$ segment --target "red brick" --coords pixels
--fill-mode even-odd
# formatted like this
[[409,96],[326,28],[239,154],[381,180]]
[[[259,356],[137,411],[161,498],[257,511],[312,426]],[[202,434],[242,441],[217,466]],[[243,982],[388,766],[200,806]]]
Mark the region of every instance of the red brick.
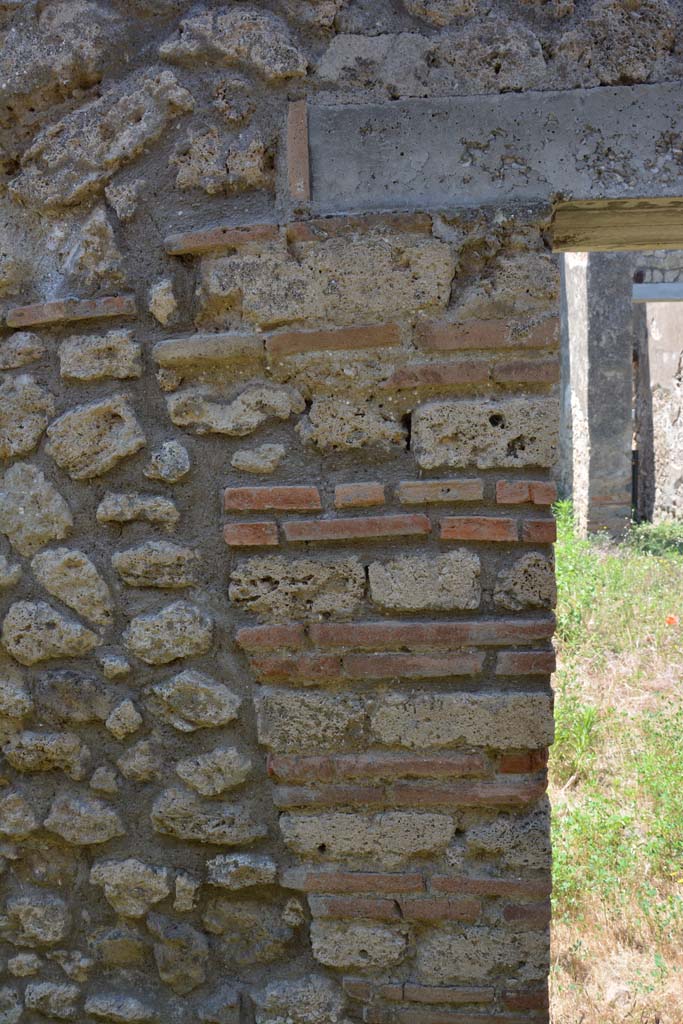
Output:
[[441,540],[507,542],[516,542],[518,538],[517,520],[497,517],[475,516],[463,516],[459,517],[450,517],[440,520]]
[[504,651],[497,654],[496,675],[501,676],[526,675],[549,675],[556,671],[556,657],[553,650],[545,651]]
[[431,531],[431,523],[427,516],[419,514],[384,516],[290,521],[282,525],[286,539],[291,542],[317,541],[370,540],[398,536],[424,536]]
[[395,783],[387,791],[388,804],[398,807],[475,807],[523,806],[540,798],[545,792],[547,785],[545,778],[515,781],[506,778],[499,780],[491,780],[471,781],[446,784],[433,784],[402,782]]
[[403,504],[414,504],[448,502],[479,501],[483,499],[484,493],[483,481],[479,479],[448,479],[446,480],[407,481],[400,482],[397,488],[397,498]]
[[224,490],[224,507],[226,511],[241,511],[245,512],[266,511],[303,511],[318,510],[322,508],[320,497],[317,487],[309,486],[249,486],[245,487],[229,487]]
[[445,388],[463,385],[488,383],[490,376],[490,365],[487,359],[454,360],[442,363],[428,363],[398,368],[387,381],[383,383],[382,388],[390,390],[404,390],[425,387]]
[[516,347],[531,348],[558,348],[560,341],[560,317],[553,316],[531,325],[512,325],[510,336],[510,343]]
[[431,351],[447,351],[471,349],[495,349],[505,346],[508,333],[507,322],[500,320],[492,320],[484,321],[472,320],[467,322],[455,323],[424,322],[418,325],[417,338],[422,348]]
[[135,298],[132,294],[88,299],[67,299],[11,308],[6,315],[6,324],[11,327],[24,327],[52,323],[77,321],[89,319],[97,319],[135,316],[137,312]]
[[269,335],[266,342],[266,350],[273,357],[283,357],[299,353],[319,351],[335,351],[358,350],[392,347],[399,345],[401,341],[400,327],[394,323],[374,325],[365,325],[332,329],[324,329],[289,331]]
[[[407,894],[423,892],[426,887],[422,875],[416,872],[402,873],[395,873],[330,870],[314,870],[306,868],[284,869],[279,880],[283,887],[305,892],[326,894],[349,893]],[[504,895],[518,895],[516,892]]]
[[306,99],[289,102],[287,121],[287,165],[289,190],[291,198],[298,203],[307,203],[310,199],[310,176],[308,130],[308,116]]
[[395,214],[376,214],[321,218],[290,223],[287,227],[287,241],[292,242],[323,241],[331,238],[352,235],[361,235],[373,232],[397,234],[432,234],[432,219],[430,215],[421,213],[397,213]]
[[279,655],[258,655],[250,658],[250,666],[258,681],[270,683],[306,683],[310,684],[327,683],[340,680],[343,676],[341,659],[337,656],[331,655],[303,654],[296,656]]
[[288,782],[302,783],[352,779],[383,780],[412,777],[417,778],[459,777],[486,775],[489,770],[489,762],[482,753],[457,752],[446,754],[423,755],[390,752],[380,753],[329,755],[270,755],[268,759],[268,770],[270,775]]
[[309,635],[313,642],[324,649],[346,647],[375,651],[403,649],[442,648],[450,649],[473,645],[478,646],[493,646],[509,644],[521,644],[553,637],[555,626],[554,616],[549,615],[542,618],[510,618],[424,622],[385,621],[381,622],[337,623],[316,623],[309,626]]
[[245,651],[254,651],[259,652],[265,650],[296,649],[302,647],[305,641],[305,627],[300,624],[292,624],[288,625],[266,625],[250,627],[244,627],[237,630],[235,637],[236,644]]
[[493,369],[492,376],[495,383],[510,383],[553,384],[558,382],[560,373],[559,361],[557,358],[542,360],[521,359],[521,358],[497,362]]
[[515,1011],[534,1010],[545,1010],[549,1008],[549,1000],[547,987],[539,989],[513,992],[510,991],[503,993],[503,1004],[507,1009]]
[[427,898],[401,900],[400,904],[403,917],[406,921],[419,922],[458,921],[469,923],[474,923],[479,917],[482,909],[480,900],[472,897],[464,897],[459,899],[447,898]]
[[556,523],[554,519],[529,519],[522,522],[522,541],[529,543],[555,543],[557,536]]
[[498,504],[513,504],[532,503],[538,505],[551,505],[557,498],[557,489],[554,483],[547,481],[515,480],[499,480],[496,486],[496,500]]
[[340,484],[335,487],[334,503],[336,508],[347,508],[380,506],[385,504],[385,489],[383,484],[376,482],[371,483],[358,483]]
[[272,224],[256,224],[248,226],[239,226],[221,225],[169,235],[164,242],[165,251],[171,255],[195,255],[220,250],[238,250],[253,243],[258,243],[276,240],[279,235],[279,228]]
[[391,921],[400,920],[401,915],[396,901],[392,899],[367,897],[321,896],[311,896],[308,901],[312,916],[316,918],[331,918],[343,920],[354,920],[358,918],[362,918],[385,921]]
[[275,522],[253,522],[255,523],[230,524],[224,525],[224,538],[228,546],[235,547],[270,546],[277,546],[279,542],[278,528]]
[[514,753],[509,753],[501,755],[498,761],[498,772],[504,774],[525,774],[545,770],[548,763],[548,748]]
[[503,911],[503,919],[510,924],[524,925],[531,929],[544,929],[549,925],[551,918],[551,905],[549,899],[544,901],[522,904],[508,904]]
[[486,1003],[492,1002],[495,996],[495,989],[483,987],[427,986],[408,982],[404,984],[403,998],[408,1001],[431,1005],[448,1004],[454,1005],[459,1004]]
[[418,655],[403,653],[393,654],[350,654],[345,656],[343,662],[345,673],[351,678],[365,680],[411,678],[439,678],[451,676],[469,676],[478,674],[482,670],[485,657],[482,653],[466,653],[440,657],[427,654]]
[[542,898],[550,895],[552,887],[550,877],[542,879],[523,879],[435,875],[431,878],[430,887],[433,892],[475,895],[485,897],[533,898]]
[[272,796],[275,807],[288,808],[354,806],[385,806],[388,802],[383,786],[349,785],[323,785],[316,788],[301,786],[278,786],[273,789]]

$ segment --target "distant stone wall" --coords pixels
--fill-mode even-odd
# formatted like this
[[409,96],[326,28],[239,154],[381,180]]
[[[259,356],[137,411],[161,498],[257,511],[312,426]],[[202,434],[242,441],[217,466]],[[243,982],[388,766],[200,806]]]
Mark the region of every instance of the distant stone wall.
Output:
[[[552,732],[553,486],[548,479],[558,446],[558,274],[546,240],[548,208],[516,203],[463,213],[448,209],[316,218],[310,215],[305,97],[336,105],[406,97],[673,81],[683,77],[675,44],[678,9],[662,0],[486,4],[461,0],[283,0],[276,4],[193,7],[171,0],[0,2],[2,54],[0,273],[0,534],[0,783],[0,1022],[68,1021],[340,1024],[349,1019],[375,1024],[513,1024],[547,1020],[550,855],[545,763]],[[624,154],[604,153],[589,139],[591,171],[634,186]],[[656,154],[669,189],[676,185],[675,137]],[[496,172],[500,183],[524,166],[509,154]]]

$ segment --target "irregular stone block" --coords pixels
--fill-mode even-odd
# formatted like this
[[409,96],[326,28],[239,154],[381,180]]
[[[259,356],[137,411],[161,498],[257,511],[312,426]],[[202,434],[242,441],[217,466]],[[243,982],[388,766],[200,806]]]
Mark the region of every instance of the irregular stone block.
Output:
[[521,316],[528,317],[548,312],[556,314],[559,297],[559,274],[556,258],[545,253],[531,251],[502,257],[494,264],[493,275],[469,286],[458,298],[455,305],[455,319],[459,321],[505,319]]
[[14,369],[19,368],[37,361],[43,357],[46,351],[45,346],[38,336],[29,332],[18,332],[13,334],[0,344],[0,370]]
[[277,866],[274,860],[264,855],[246,854],[238,854],[231,855],[220,855],[207,862],[209,884],[230,890],[238,890],[255,886],[274,884],[277,878]]
[[0,457],[6,459],[29,453],[36,448],[47,426],[49,418],[54,410],[54,403],[51,395],[37,384],[29,374],[8,378],[0,383]]
[[554,465],[558,442],[559,426],[558,402],[552,398],[525,398],[505,398],[499,401],[461,400],[431,402],[417,408],[412,415],[412,448],[419,466],[427,470],[443,466],[462,468],[474,465],[481,469],[501,467],[518,468],[529,466],[549,467]]
[[291,752],[304,751],[309,748],[311,735],[316,737],[316,749],[320,751],[341,749],[362,739],[366,716],[366,708],[361,700],[348,696],[334,696],[303,692],[271,691],[256,697],[258,739],[260,743],[273,750],[280,752]]
[[467,856],[473,860],[496,858],[503,865],[519,875],[538,870],[550,872],[552,855],[550,840],[550,810],[548,800],[544,799],[531,813],[520,815],[500,815],[490,822],[474,825],[467,830],[465,840]]
[[110,378],[117,379],[139,378],[142,373],[140,344],[134,340],[133,330],[118,329],[109,331],[103,335],[73,336],[63,341],[59,347],[60,371],[62,379],[86,382]]
[[175,767],[176,774],[190,787],[204,796],[218,796],[228,789],[234,788],[242,784],[250,773],[252,765],[250,759],[235,749],[216,748],[215,750],[184,759],[177,763]]
[[553,740],[552,700],[546,693],[474,694],[462,693],[426,694],[407,696],[392,694],[377,698],[370,712],[371,731],[378,742],[390,746],[418,749],[463,745],[485,746],[496,749],[539,748],[550,745]]
[[193,99],[171,72],[150,70],[109,88],[102,97],[71,113],[39,134],[22,159],[22,169],[12,183],[11,192],[23,204],[39,208],[76,204],[102,191],[117,170],[140,155],[150,143],[159,138],[170,121],[193,109]]
[[311,559],[287,560],[281,557],[254,558],[241,562],[231,574],[229,597],[235,605],[242,606],[265,621],[281,621],[307,619],[318,620],[321,616],[350,617],[357,609],[363,598],[365,589],[365,571],[359,560],[354,558],[325,563]]
[[272,190],[274,186],[273,156],[274,144],[266,144],[258,131],[249,139],[239,139],[237,143],[231,144],[225,133],[212,126],[200,134],[193,131],[170,160],[170,164],[177,167],[176,188],[183,190],[200,188],[210,195],[256,189]]
[[143,719],[131,700],[124,700],[113,709],[105,721],[105,725],[115,738],[121,740],[137,731],[143,723]]
[[[25,977],[32,976],[38,973],[42,965],[42,961],[37,954],[27,953],[21,953],[8,959],[7,964],[8,969],[11,975],[15,977]],[[0,1002],[0,1014],[4,1011]]]
[[137,494],[117,494],[109,492],[104,496],[97,509],[96,514],[97,522],[103,524],[119,523],[123,524],[142,520],[157,525],[161,525],[172,531],[181,515],[178,511],[173,501],[162,496]]
[[118,836],[124,835],[126,831],[116,811],[108,805],[97,799],[85,796],[73,796],[62,792],[53,800],[48,816],[43,824],[45,829],[58,835],[67,843],[78,846],[102,844]]
[[224,7],[212,12],[204,12],[181,21],[179,37],[164,42],[158,51],[163,58],[174,63],[194,65],[199,61],[203,64],[207,62],[225,67],[242,66],[255,71],[270,81],[305,76],[307,68],[306,56],[295,47],[285,21],[270,14],[249,10],[229,9]]
[[74,479],[89,479],[106,473],[122,460],[138,451],[146,442],[135,415],[124,395],[114,395],[99,401],[75,407],[53,421],[47,431],[49,440],[46,449],[58,465]]
[[45,673],[34,683],[33,694],[36,708],[43,722],[63,726],[64,724],[81,725],[93,722],[103,722],[109,715],[115,702],[112,693],[99,677],[74,669],[60,669]]
[[71,926],[71,916],[67,903],[59,897],[49,893],[42,892],[9,897],[7,901],[6,910],[9,925],[16,944],[22,946],[52,946],[64,940],[68,934]]
[[213,634],[213,623],[211,618],[195,606],[185,602],[179,601],[162,608],[159,612],[140,615],[131,621],[123,637],[126,647],[141,660],[150,665],[166,664],[177,659],[195,656],[207,652],[211,645]]
[[170,278],[165,278],[158,281],[150,288],[148,296],[148,310],[157,321],[164,326],[168,325],[174,318],[178,306],[173,288],[173,284]]
[[203,379],[210,383],[217,378],[223,378],[232,383],[242,380],[262,376],[265,366],[265,356],[263,339],[253,334],[221,333],[198,334],[187,337],[170,338],[156,343],[152,351],[153,358],[161,368],[175,371],[184,379]]
[[209,947],[206,937],[188,924],[178,922],[158,914],[150,914],[147,919],[147,928],[157,940],[154,945],[154,955],[160,977],[177,995],[185,995],[203,983],[206,977],[205,966],[209,956]]
[[[448,245],[434,239],[366,236],[362,238],[331,238],[324,242],[302,246],[296,259],[285,252],[256,254],[248,254],[202,259],[200,290],[200,321],[220,326],[232,309],[239,308],[247,321],[269,327],[310,320],[343,325],[390,319],[413,314],[420,310],[444,309],[448,301],[454,272],[454,258]],[[330,279],[336,283],[332,290],[328,285]]]
[[72,733],[42,733],[25,731],[17,734],[2,748],[7,761],[19,772],[41,772],[61,769],[74,780],[82,779],[85,775],[85,768],[90,756],[89,748],[82,744],[78,736]]
[[136,782],[147,782],[159,777],[162,769],[162,758],[156,746],[148,740],[141,740],[126,751],[116,762],[117,766],[126,779]]
[[192,586],[196,581],[196,572],[199,562],[196,552],[188,548],[165,541],[149,541],[136,547],[112,555],[112,564],[125,583],[134,587],[177,588]]
[[231,464],[234,468],[244,472],[268,474],[274,472],[284,458],[286,453],[285,447],[280,444],[264,444],[253,449],[241,449],[235,452],[231,459]]
[[10,563],[6,556],[0,554],[0,589],[8,589],[18,583],[22,575],[22,569],[20,565]]
[[203,926],[212,934],[222,936],[222,943],[232,959],[241,964],[269,963],[286,956],[288,946],[294,938],[294,928],[285,921],[282,909],[270,898],[267,903],[255,900],[241,900],[219,896],[209,901],[202,917]]
[[537,553],[529,553],[516,560],[509,568],[500,572],[495,580],[494,601],[498,607],[515,611],[527,608],[553,608],[557,599],[554,567],[551,560]]
[[328,967],[365,969],[375,967],[386,967],[399,963],[405,956],[407,944],[406,936],[397,928],[368,924],[313,920],[310,931],[312,951],[314,958]]
[[194,428],[198,434],[217,433],[232,436],[245,436],[252,433],[271,418],[286,420],[294,413],[302,412],[306,405],[300,394],[293,389],[271,385],[258,385],[246,389],[232,402],[225,404],[214,400],[201,389],[189,389],[167,397],[167,406],[171,420],[177,426]]
[[186,448],[177,441],[171,440],[162,444],[159,449],[152,452],[149,464],[143,470],[144,475],[150,479],[160,480],[171,485],[186,477],[190,470],[190,458]]
[[121,993],[103,993],[89,996],[85,1003],[85,1013],[97,1019],[114,1022],[114,1024],[151,1024],[159,1019],[156,1010],[133,996]]
[[309,973],[305,978],[293,980],[274,981],[252,995],[256,1006],[256,1024],[274,1024],[281,1019],[291,1020],[295,1024],[341,1024],[346,1019],[344,995],[338,983],[327,977]]
[[303,442],[314,446],[322,451],[341,451],[371,447],[390,452],[396,446],[405,447],[407,432],[405,426],[385,411],[370,403],[356,405],[343,398],[320,398],[313,401],[308,416],[297,425],[296,429]]
[[95,863],[90,872],[90,880],[91,884],[103,887],[105,897],[117,913],[125,917],[137,918],[142,917],[148,912],[151,906],[168,896],[171,890],[167,868],[149,866],[134,857],[119,861],[100,861]]
[[66,265],[70,281],[76,289],[92,292],[97,289],[116,291],[127,282],[123,257],[118,247],[112,227],[104,207],[98,207],[90,215],[81,229],[75,246],[67,258]]
[[0,486],[0,532],[4,533],[18,553],[25,556],[30,556],[51,541],[63,539],[70,533],[73,526],[73,518],[66,502],[37,467],[24,463],[16,463],[7,470]]
[[62,657],[77,657],[88,653],[99,644],[99,637],[90,630],[62,615],[45,602],[22,602],[11,604],[2,626],[2,641],[7,651],[21,664],[29,666],[45,660]]
[[150,705],[155,714],[181,732],[192,732],[201,728],[212,728],[225,725],[234,720],[237,716],[241,701],[228,687],[195,670],[185,670],[171,679],[153,686],[150,692]]
[[385,563],[374,562],[368,567],[371,599],[380,607],[389,610],[412,611],[477,609],[481,599],[480,572],[480,558],[463,548],[443,555],[430,557],[416,556],[401,557]]
[[19,792],[11,790],[0,796],[0,836],[15,841],[20,841],[28,837],[38,826],[37,820],[31,807]]
[[247,845],[266,835],[267,829],[263,823],[254,819],[246,806],[208,803],[185,791],[170,789],[164,791],[157,799],[152,809],[151,820],[156,831],[180,840],[226,846]]
[[492,979],[503,973],[521,983],[532,980],[545,981],[549,967],[548,958],[548,940],[545,931],[513,933],[500,928],[444,926],[430,931],[418,941],[416,963],[419,975],[425,982],[438,985],[453,983],[464,984]]
[[241,1001],[239,992],[228,985],[222,985],[210,997],[199,1006],[198,1011],[199,1020],[204,1024],[239,1024],[240,1018],[240,1009]]
[[42,1015],[63,1020],[72,1020],[76,1018],[76,1001],[80,994],[80,989],[78,985],[64,983],[60,984],[51,982],[31,982],[25,987],[24,1000],[27,1009],[36,1011]]
[[284,814],[280,816],[279,825],[285,844],[296,853],[317,859],[322,856],[336,861],[345,860],[370,859],[388,866],[399,864],[416,855],[441,853],[450,842],[455,832],[455,824],[452,817],[446,814],[402,811],[389,811],[374,815],[356,813]]
[[201,888],[201,882],[184,873],[180,873],[176,875],[175,886],[175,893],[173,905],[174,910],[181,912],[188,912],[195,909]]
[[30,713],[33,707],[33,700],[25,684],[24,678],[16,666],[11,663],[9,658],[0,655],[0,716],[16,719],[21,719]]
[[23,1014],[23,1007],[22,1000],[18,991],[13,986],[2,986],[0,989],[0,1020],[5,1024],[18,1024]]
[[51,594],[63,602],[82,616],[99,625],[106,626],[111,624],[113,616],[113,602],[108,586],[88,557],[79,551],[65,548],[57,548],[39,553],[32,559],[31,567],[37,580]]

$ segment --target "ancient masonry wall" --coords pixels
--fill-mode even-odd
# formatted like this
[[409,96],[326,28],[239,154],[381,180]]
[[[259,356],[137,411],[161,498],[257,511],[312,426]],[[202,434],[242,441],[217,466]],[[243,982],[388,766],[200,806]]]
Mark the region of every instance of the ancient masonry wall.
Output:
[[0,6],[3,39],[0,400],[0,606],[2,653],[0,672],[0,1021],[209,1022],[516,1024],[546,1020],[550,875],[545,763],[552,732],[553,487],[547,480],[557,447],[558,271],[545,243],[545,212],[524,207],[459,214],[438,210],[316,219],[309,214],[304,98],[325,102],[605,85],[682,78],[675,46],[677,9],[659,0],[507,3],[327,0],[191,8],[174,0],[4,2]]

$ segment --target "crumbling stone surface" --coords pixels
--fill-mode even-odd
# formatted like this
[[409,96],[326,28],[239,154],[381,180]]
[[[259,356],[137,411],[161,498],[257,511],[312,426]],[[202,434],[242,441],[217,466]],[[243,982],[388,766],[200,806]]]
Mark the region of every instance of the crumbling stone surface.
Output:
[[69,276],[76,286],[87,292],[93,292],[99,289],[110,291],[120,289],[126,282],[124,259],[117,245],[113,229],[104,207],[98,207],[88,218],[81,231],[76,245],[68,257],[66,265]]
[[0,798],[0,836],[10,840],[20,841],[26,838],[37,829],[38,823],[32,808],[19,792],[11,791],[4,793]]
[[554,607],[556,600],[556,589],[554,567],[552,561],[539,553],[533,552],[520,557],[506,570],[500,572],[496,580],[494,600],[498,607],[516,611],[526,608],[545,608]]
[[476,980],[481,983],[493,977],[502,970],[511,971],[521,980],[530,981],[543,979],[548,971],[547,936],[542,932],[522,932],[515,934],[497,928],[467,927],[451,927],[432,929],[419,944],[416,961],[421,978],[427,983],[438,985]]
[[306,737],[315,734],[319,750],[335,750],[353,741],[354,737],[361,735],[365,719],[365,710],[361,701],[350,696],[335,698],[315,693],[283,692],[273,691],[256,698],[259,741],[265,746],[280,751],[295,752],[306,748]]
[[154,955],[160,978],[178,995],[184,995],[203,983],[206,978],[206,964],[209,953],[208,941],[204,935],[188,924],[179,922],[161,915],[154,913],[147,917],[147,927],[156,940],[154,944]]
[[274,1021],[285,1018],[290,1019],[296,1024],[340,1024],[345,1019],[344,1010],[344,998],[340,988],[332,979],[321,975],[310,975],[306,978],[292,981],[273,981],[254,995],[257,1024],[274,1024]]
[[172,789],[163,791],[153,806],[151,817],[152,823],[157,832],[182,840],[224,846],[238,846],[247,845],[264,836],[267,830],[264,824],[255,819],[245,805],[209,804],[183,790]]
[[178,601],[154,613],[143,614],[133,619],[124,634],[124,643],[133,654],[149,665],[162,665],[178,659],[199,655],[209,650],[213,634],[212,619],[198,608],[186,602]]
[[156,1011],[153,1007],[130,995],[115,993],[91,995],[85,1002],[85,1011],[94,1018],[119,1024],[151,1024],[158,1019]]
[[146,444],[146,439],[131,407],[124,395],[115,395],[100,401],[75,407],[53,421],[48,429],[48,439],[47,450],[59,467],[75,479],[89,479],[107,472],[123,459],[133,454]]
[[54,410],[53,398],[28,375],[8,378],[0,383],[0,457],[6,459],[27,454],[36,448],[48,424],[48,420]]
[[270,385],[260,386],[256,385],[245,390],[232,402],[225,404],[212,399],[211,394],[199,389],[189,389],[167,397],[169,415],[173,423],[177,426],[194,428],[198,434],[216,433],[234,436],[245,436],[252,433],[271,418],[286,420],[293,414],[304,410],[305,404],[300,394],[293,389]]
[[297,425],[297,431],[303,441],[323,451],[341,451],[368,447],[388,451],[405,445],[407,434],[406,427],[389,413],[378,407],[370,404],[358,405],[343,403],[331,398],[313,400],[308,416]]
[[66,983],[40,982],[31,982],[26,987],[24,994],[24,1001],[27,1009],[36,1011],[42,1015],[64,1020],[74,1019],[76,1014],[76,1001],[80,993],[80,989],[77,985]]
[[210,933],[221,936],[225,948],[231,950],[231,955],[238,964],[269,963],[285,956],[295,934],[294,926],[286,921],[287,915],[277,904],[248,899],[227,899],[217,895],[210,902],[202,917],[204,926]]
[[201,189],[210,195],[257,189],[273,190],[274,174],[273,146],[265,142],[259,133],[254,133],[250,139],[241,139],[239,144],[231,144],[218,129],[213,128],[198,135],[192,134],[181,146],[170,162],[177,168],[176,187],[181,190]]
[[141,347],[134,339],[134,331],[126,329],[109,331],[102,335],[71,336],[61,344],[59,350],[61,375],[64,379],[88,382],[109,378],[116,379],[127,379],[140,377],[142,371],[141,360]]
[[10,606],[2,626],[2,641],[5,648],[18,662],[28,666],[50,659],[64,657],[77,657],[89,653],[100,641],[97,635],[79,623],[67,618],[44,602],[32,602],[20,601]]
[[80,551],[64,548],[52,549],[36,554],[30,564],[35,577],[46,590],[85,618],[101,626],[111,625],[113,614],[113,602],[109,587],[89,558]]
[[474,609],[478,607],[481,599],[479,557],[465,548],[432,558],[417,556],[402,557],[386,563],[374,562],[370,564],[368,572],[371,599],[381,608],[404,611]]
[[504,866],[518,873],[528,871],[551,870],[551,850],[549,834],[549,808],[547,801],[543,801],[528,814],[519,816],[513,815],[502,816],[489,823],[476,825],[467,831],[466,842],[467,856],[473,860],[480,857],[495,858]]
[[229,594],[230,600],[238,606],[242,606],[266,621],[284,621],[301,619],[317,619],[322,616],[348,617],[357,609],[363,597],[366,583],[364,569],[359,560],[354,558],[325,563],[311,559],[299,559],[288,561],[280,556],[266,558],[253,558],[240,564],[232,573]]

